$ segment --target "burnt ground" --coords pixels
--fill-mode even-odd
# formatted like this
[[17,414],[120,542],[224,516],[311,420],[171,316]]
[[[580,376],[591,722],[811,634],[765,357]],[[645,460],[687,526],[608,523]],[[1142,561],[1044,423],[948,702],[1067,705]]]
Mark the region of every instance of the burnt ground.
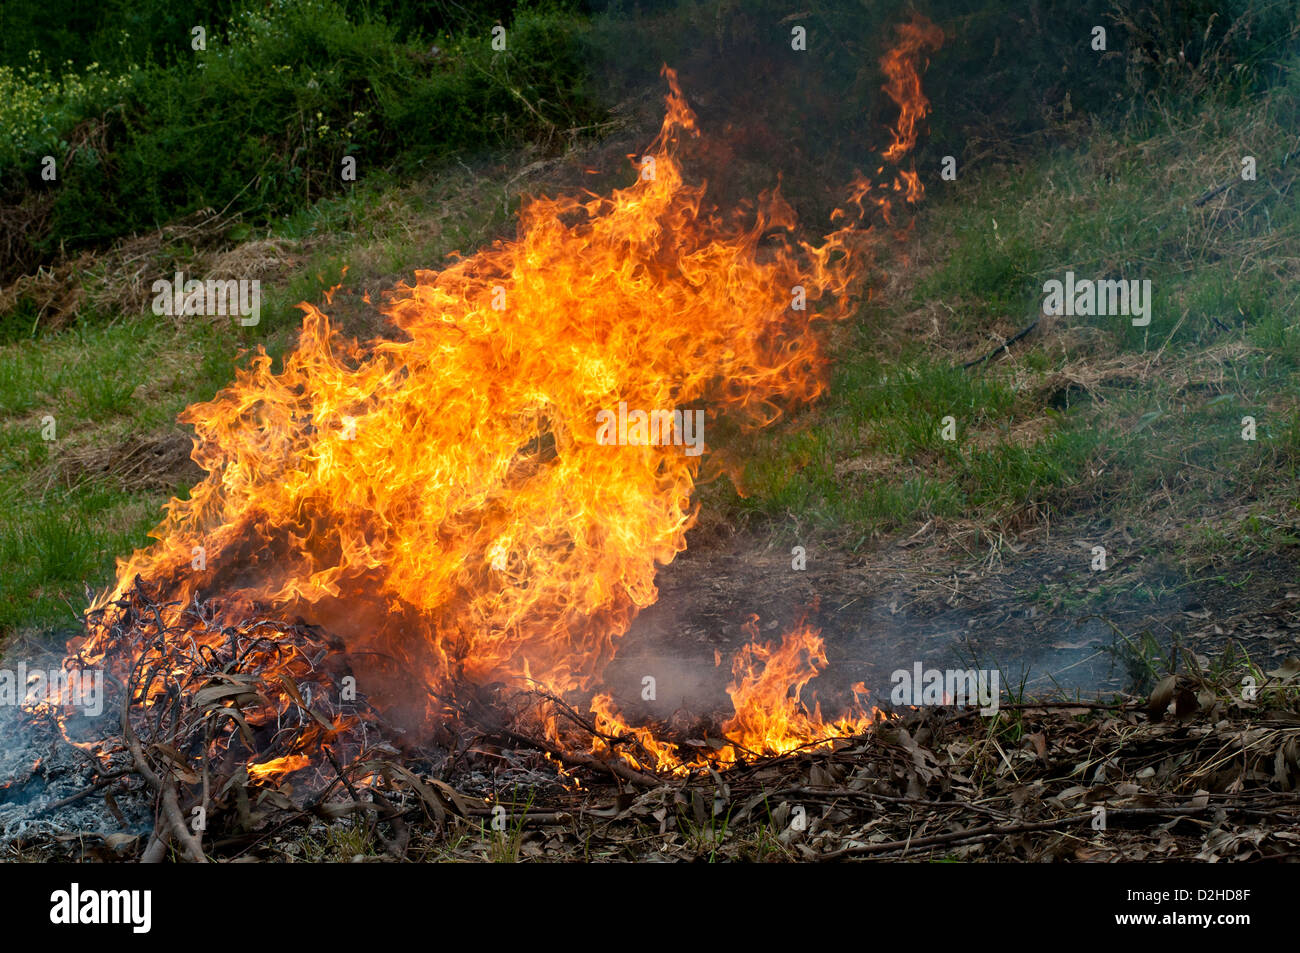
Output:
[[[731,655],[752,638],[745,624],[757,614],[761,639],[774,642],[802,620],[822,631],[830,666],[812,686],[825,700],[846,698],[846,688],[861,678],[878,702],[889,698],[890,673],[920,663],[927,669],[997,669],[1004,691],[1034,699],[1087,699],[1144,692],[1174,664],[1180,647],[1208,660],[1220,657],[1232,641],[1264,670],[1300,653],[1300,579],[1294,550],[1259,556],[1222,571],[1192,577],[1160,551],[1138,552],[1123,528],[1103,533],[1061,526],[1026,534],[1014,545],[978,553],[924,531],[909,539],[885,541],[855,554],[829,536],[805,542],[806,570],[792,570],[793,537],[749,531],[710,532],[659,573],[660,598],[634,621],[605,680],[624,710],[663,718],[677,708],[726,708]],[[654,674],[659,696],[653,704],[641,701],[641,679]],[[1092,546],[1105,545],[1109,559],[1105,571],[1092,571]]]
[[[637,618],[607,676],[605,684],[628,716],[667,720],[676,712],[727,714],[728,658],[751,639],[754,614],[762,641],[773,641],[802,621],[823,631],[830,668],[812,685],[829,715],[859,679],[883,702],[895,668],[996,668],[1006,673],[1001,716],[947,706],[904,709],[855,740],[709,774],[611,777],[577,761],[577,786],[562,784],[542,751],[485,734],[443,763],[407,760],[411,772],[351,793],[336,785],[326,802],[290,784],[257,793],[257,803],[276,806],[253,824],[203,841],[212,859],[415,861],[462,860],[747,860],[910,859],[1117,861],[1150,859],[1251,860],[1300,857],[1294,784],[1300,768],[1300,716],[1286,706],[1300,668],[1300,600],[1293,551],[1273,553],[1209,578],[1191,578],[1161,552],[1125,554],[1124,530],[1089,538],[1060,527],[1024,532],[1015,545],[979,554],[960,533],[926,528],[909,538],[874,542],[855,554],[826,535],[807,541],[807,569],[791,569],[790,542],[778,531],[729,530],[710,523],[693,533],[692,546],[659,574],[660,599]],[[0,731],[25,733],[25,744],[7,746],[0,800],[4,853],[19,859],[133,860],[141,857],[151,827],[148,791],[130,774],[103,785],[87,758],[61,741],[52,724],[18,723],[0,711]],[[1242,697],[1239,670],[1187,672],[1178,647],[1211,668],[1232,642],[1244,649],[1267,679],[1257,702]],[[51,632],[24,645],[33,663],[55,664],[61,639]],[[1090,571],[1092,545],[1118,554],[1103,572]],[[646,674],[658,681],[654,703],[639,698]],[[510,818],[504,832],[486,826],[502,805]]]

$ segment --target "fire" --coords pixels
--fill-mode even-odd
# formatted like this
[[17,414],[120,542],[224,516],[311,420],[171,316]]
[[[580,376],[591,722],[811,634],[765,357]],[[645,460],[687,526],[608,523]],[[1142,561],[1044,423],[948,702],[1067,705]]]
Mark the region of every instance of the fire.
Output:
[[[629,724],[619,712],[611,696],[600,692],[591,699],[590,707],[597,728],[606,738],[596,737],[593,747],[596,753],[608,752],[617,755],[635,766],[643,766],[670,773],[687,773],[692,766],[701,762],[694,760],[683,760],[678,753],[676,745],[658,740],[651,728]],[[616,739],[613,743],[608,738]]]
[[[178,630],[197,653],[221,654],[232,621],[255,617],[306,621],[341,641],[376,707],[414,704],[416,720],[428,723],[442,714],[432,695],[458,682],[533,684],[557,695],[594,688],[636,612],[656,601],[655,572],[681,552],[698,512],[691,500],[703,458],[682,448],[682,422],[701,411],[705,429],[722,417],[754,429],[819,396],[826,386],[819,325],[845,318],[876,237],[859,221],[842,225],[818,244],[796,238],[794,213],[776,189],[761,194],[748,221],[709,207],[705,185],[688,182],[678,156],[683,142],[701,133],[671,69],[664,69],[669,91],[665,121],[633,184],[611,194],[532,199],[521,211],[518,234],[438,271],[419,271],[384,306],[393,335],[365,342],[344,338],[323,311],[306,303],[300,339],[281,367],[260,350],[225,390],[181,415],[195,430],[194,458],[208,475],[185,499],[172,499],[149,547],[118,563],[118,584],[95,601],[87,635],[70,646],[84,663],[128,671],[156,648],[120,643],[139,610],[130,603],[137,578],[162,595],[155,631]],[[818,633],[803,628],[777,647],[750,645],[735,658],[734,716],[724,727],[733,745],[750,752],[779,753],[855,730],[869,713],[831,724],[802,709],[797,695],[826,661]],[[885,159],[896,163],[912,145],[927,105],[916,74],[922,51],[942,39],[936,28],[915,22],[883,62],[901,117]],[[659,423],[663,439],[651,442],[627,426],[625,446],[601,438],[598,420],[625,407]],[[646,731],[632,731],[655,765],[673,771],[681,760]],[[255,779],[298,769],[308,760],[297,752],[247,769]],[[901,169],[891,191],[919,198],[919,178]],[[270,683],[286,660],[267,650],[261,660]],[[301,706],[287,686],[267,715]],[[343,721],[317,715],[316,733],[337,732]],[[597,716],[614,725],[612,702],[597,695]],[[860,209],[872,186],[862,182],[849,199]],[[794,288],[802,288],[808,310],[791,308]],[[215,619],[196,616],[198,602],[217,607]]]
[[[874,709],[864,710],[860,705],[829,723],[823,719],[819,703],[807,712],[801,697],[806,686],[827,664],[823,641],[818,630],[802,625],[784,636],[780,645],[764,645],[754,641],[742,649],[733,660],[733,684],[728,690],[736,713],[723,726],[724,734],[741,749],[765,755],[781,755],[806,746],[818,746],[836,738],[862,733],[878,716]],[[751,634],[757,637],[757,626],[752,622]]]
[[882,58],[881,66],[889,80],[883,90],[900,107],[900,115],[893,132],[893,142],[883,155],[888,162],[897,162],[907,155],[915,145],[919,130],[918,124],[929,112],[929,102],[921,88],[919,62],[926,49],[937,49],[944,40],[942,30],[917,14],[910,23],[898,26],[901,41]]
[[286,755],[264,763],[256,764],[250,764],[247,769],[249,776],[255,780],[262,780],[293,772],[306,767],[311,763],[311,759],[305,755]]
[[860,682],[854,686],[855,704],[833,720],[823,720],[819,702],[809,711],[802,698],[805,687],[828,665],[821,632],[802,623],[784,636],[779,644],[758,642],[757,616],[746,627],[752,639],[732,660],[733,679],[728,690],[733,706],[733,715],[722,724],[723,745],[698,749],[689,757],[682,757],[677,746],[660,742],[650,729],[630,725],[620,716],[608,695],[597,695],[591,705],[601,735],[631,742],[618,745],[597,739],[597,751],[612,751],[633,764],[681,774],[710,763],[726,766],[745,758],[783,755],[801,749],[822,747],[866,731],[883,714],[865,704],[866,691]]

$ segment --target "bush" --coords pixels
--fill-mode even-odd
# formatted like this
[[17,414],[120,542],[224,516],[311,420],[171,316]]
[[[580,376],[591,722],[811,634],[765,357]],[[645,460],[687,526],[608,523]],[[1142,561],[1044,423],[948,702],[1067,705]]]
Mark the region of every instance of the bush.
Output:
[[231,208],[262,220],[318,196],[337,179],[341,156],[354,153],[363,164],[380,139],[373,120],[375,85],[394,82],[406,68],[387,28],[376,24],[352,25],[338,6],[326,0],[295,0],[277,5],[271,13],[245,12],[231,22],[225,42],[214,42],[190,64],[140,71],[121,112],[111,118],[109,155],[81,153],[72,164],[55,201],[52,237],[76,244],[98,241],[183,216],[201,207]]
[[203,24],[211,35],[234,14],[240,0],[98,0],[93,4],[80,0],[5,0],[0,38],[0,65],[25,66],[31,50],[40,50],[45,60],[58,66],[59,71],[82,71],[95,62],[114,72],[150,62],[168,64],[189,56],[191,27]]
[[[0,69],[1,118],[17,133],[0,146],[0,175],[24,186],[7,194],[10,202],[26,191],[52,191],[53,205],[46,227],[25,237],[44,256],[160,225],[205,207],[238,212],[258,225],[342,187],[341,164],[345,155],[355,158],[360,176],[401,158],[413,163],[454,150],[514,142],[580,124],[596,114],[584,92],[581,38],[586,21],[559,8],[521,10],[509,24],[506,51],[492,51],[488,26],[433,44],[398,41],[396,28],[373,18],[353,23],[345,6],[334,0],[275,0],[270,6],[242,11],[221,28],[209,30],[207,51],[190,53],[169,64],[156,63],[109,76],[93,64],[80,72],[30,68],[20,71]],[[49,153],[60,159],[57,189],[39,180],[40,157]],[[10,252],[10,262],[30,262],[31,255]]]
[[25,188],[40,182],[39,159],[49,153],[61,159],[69,146],[68,140],[79,123],[113,110],[133,86],[135,70],[113,75],[92,62],[84,71],[58,74],[38,55],[33,55],[26,65],[16,68],[0,65],[0,126],[5,132],[0,138],[0,173],[6,178],[17,177]]
[[462,34],[440,50],[441,67],[402,88],[386,90],[380,102],[383,121],[413,159],[418,160],[455,148],[478,147],[540,137],[595,119],[598,111],[587,89],[584,37],[588,28],[585,19],[559,11],[539,12],[525,11],[518,14],[508,29],[506,51],[491,51],[487,32],[473,36]]

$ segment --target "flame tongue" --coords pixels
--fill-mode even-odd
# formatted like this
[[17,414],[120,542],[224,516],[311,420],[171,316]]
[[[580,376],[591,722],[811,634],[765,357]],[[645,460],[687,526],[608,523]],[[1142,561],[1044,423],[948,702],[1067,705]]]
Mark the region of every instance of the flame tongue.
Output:
[[[850,291],[869,254],[869,233],[846,224],[817,246],[793,239],[794,214],[776,192],[761,195],[752,222],[725,221],[706,207],[703,186],[685,183],[675,146],[697,128],[671,70],[664,70],[671,90],[664,125],[634,185],[611,195],[532,200],[522,211],[519,235],[399,288],[385,310],[400,335],[363,344],[340,336],[324,313],[307,304],[299,344],[278,369],[260,352],[225,391],[182,415],[197,433],[194,457],[209,473],[185,501],[171,501],[154,546],[119,564],[119,584],[92,607],[110,615],[81,648],[83,660],[109,652],[115,605],[141,576],[169,594],[168,625],[194,597],[217,594],[232,617],[255,606],[274,617],[320,623],[343,639],[353,656],[382,658],[424,690],[464,677],[477,682],[529,678],[556,694],[593,685],[636,612],[656,600],[655,570],[684,549],[701,457],[684,445],[692,412],[758,427],[822,392],[824,362],[811,318],[834,320],[850,313]],[[754,721],[773,693],[743,682],[735,696],[739,744],[771,729]],[[919,53],[914,45],[891,75],[891,95],[922,98],[905,80]],[[661,420],[657,446],[622,419],[672,411]],[[599,428],[602,411],[617,416],[626,445],[611,446]],[[905,106],[892,151],[913,141],[916,110]],[[191,633],[198,644],[219,639],[219,624]],[[796,286],[802,287],[808,310],[792,308]],[[787,686],[793,673],[772,671]]]
[[936,49],[942,44],[944,37],[940,28],[917,14],[912,21],[898,26],[899,43],[881,59],[881,66],[889,80],[883,90],[899,106],[900,114],[892,133],[893,141],[883,154],[887,161],[896,163],[910,153],[917,140],[919,123],[929,112],[929,102],[922,90],[920,60],[928,49]]
[[596,726],[603,736],[596,739],[596,750],[616,754],[635,766],[682,774],[713,761],[725,766],[746,758],[784,755],[802,748],[821,747],[862,732],[882,715],[866,703],[867,692],[861,682],[853,686],[854,704],[836,719],[824,720],[818,702],[809,709],[802,696],[805,688],[828,664],[821,632],[802,623],[776,643],[760,643],[756,616],[745,627],[752,641],[732,658],[733,681],[728,689],[734,712],[720,727],[725,743],[684,753],[681,747],[660,741],[652,729],[628,724],[607,694],[596,695],[591,704]]

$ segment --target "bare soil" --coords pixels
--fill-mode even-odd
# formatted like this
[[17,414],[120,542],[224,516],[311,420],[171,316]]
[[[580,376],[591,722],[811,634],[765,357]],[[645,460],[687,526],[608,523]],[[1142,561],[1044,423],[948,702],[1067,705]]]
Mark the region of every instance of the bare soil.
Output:
[[[1124,531],[1060,526],[983,553],[970,553],[925,531],[913,538],[882,542],[855,554],[829,536],[806,542],[806,570],[792,570],[793,538],[781,533],[711,531],[659,573],[660,599],[634,621],[607,676],[608,687],[625,709],[662,717],[679,707],[726,707],[730,656],[752,638],[745,626],[755,614],[762,639],[774,642],[802,620],[823,632],[830,666],[812,686],[823,699],[844,698],[850,685],[862,679],[878,701],[888,698],[891,672],[921,663],[928,669],[998,669],[1003,688],[1037,699],[1089,699],[1150,689],[1133,650],[1149,635],[1164,653],[1152,662],[1163,670],[1178,646],[1212,659],[1233,640],[1264,668],[1300,654],[1300,581],[1295,550],[1264,555],[1232,568],[1229,585],[1219,576],[1191,578],[1168,558],[1138,553],[1125,557]],[[1091,570],[1091,546],[1105,545],[1111,558],[1105,571]],[[659,696],[653,704],[641,700],[642,677],[655,675]]]

